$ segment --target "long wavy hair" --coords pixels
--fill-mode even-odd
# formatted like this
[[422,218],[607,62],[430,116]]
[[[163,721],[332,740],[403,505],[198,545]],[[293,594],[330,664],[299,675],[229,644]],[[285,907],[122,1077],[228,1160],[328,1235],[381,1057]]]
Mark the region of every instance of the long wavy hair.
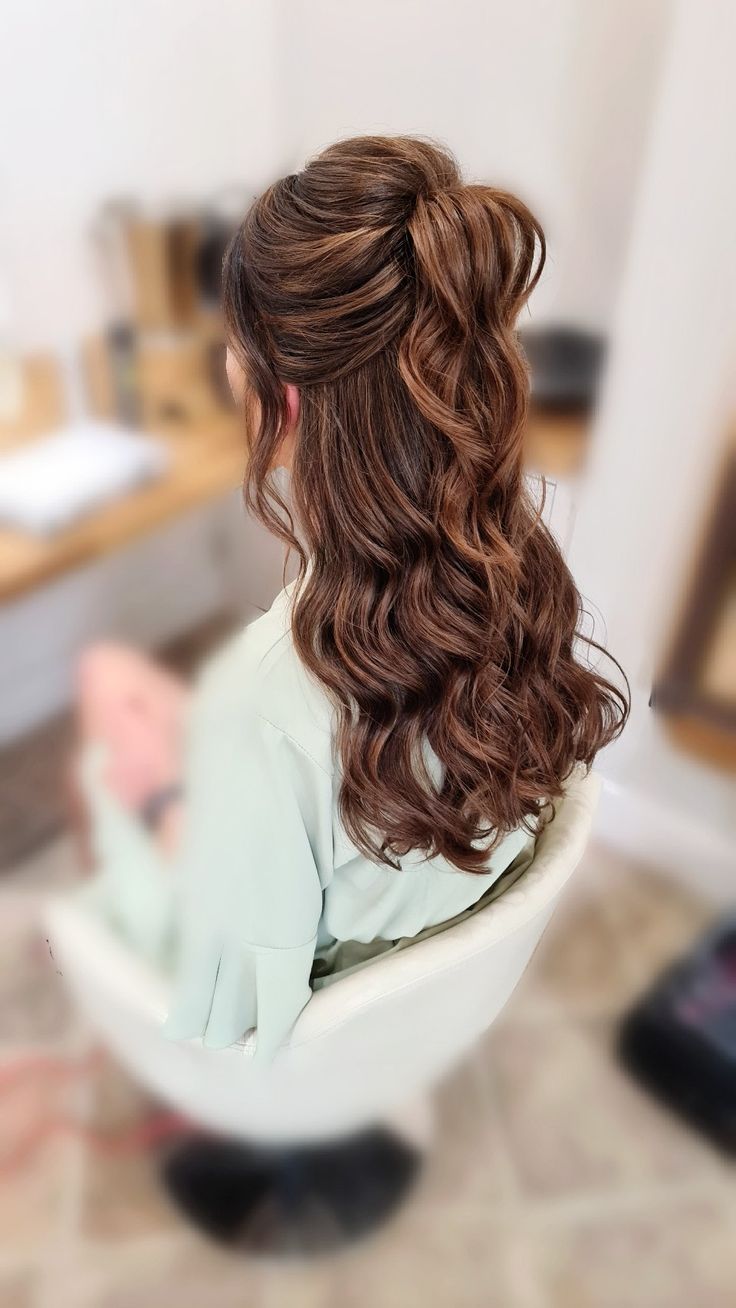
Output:
[[[333,144],[299,173],[276,182],[254,203],[229,249],[225,267],[225,309],[229,340],[257,402],[250,426],[246,499],[260,520],[298,553],[300,569],[293,615],[293,636],[299,657],[335,703],[341,820],[350,838],[368,857],[395,865],[410,850],[441,857],[465,872],[484,872],[492,845],[521,824],[534,831],[578,761],[586,765],[620,732],[627,714],[627,695],[579,660],[581,600],[569,571],[525,486],[521,455],[530,384],[514,324],[543,267],[545,246],[541,226],[517,197],[487,185],[464,185],[449,153],[420,139],[364,137]],[[300,388],[300,410],[287,505],[272,476],[287,419],[284,382]]]

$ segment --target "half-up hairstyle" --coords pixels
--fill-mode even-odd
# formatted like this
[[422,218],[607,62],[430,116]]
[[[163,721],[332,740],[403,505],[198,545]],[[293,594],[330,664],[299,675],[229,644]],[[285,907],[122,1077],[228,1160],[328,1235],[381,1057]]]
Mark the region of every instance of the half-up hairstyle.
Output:
[[[301,171],[276,183],[254,203],[229,250],[224,273],[228,338],[258,402],[246,484],[246,498],[259,518],[296,550],[301,564],[292,623],[296,652],[336,705],[341,820],[352,841],[369,857],[395,865],[410,849],[442,857],[465,872],[483,872],[492,845],[521,824],[534,831],[578,761],[590,766],[597,751],[619,733],[627,716],[627,696],[579,660],[581,601],[564,559],[525,489],[521,454],[530,387],[514,324],[544,265],[544,236],[537,221],[518,198],[489,186],[463,185],[453,158],[442,149],[418,139],[367,137],[337,143]],[[286,423],[285,382],[298,386],[301,399],[288,506],[271,478]]]

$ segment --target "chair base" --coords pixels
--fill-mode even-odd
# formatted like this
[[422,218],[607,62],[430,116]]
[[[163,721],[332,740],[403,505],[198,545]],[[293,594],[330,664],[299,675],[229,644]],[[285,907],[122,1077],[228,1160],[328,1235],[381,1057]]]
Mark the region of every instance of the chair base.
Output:
[[386,1221],[406,1196],[419,1170],[424,1153],[379,1125],[333,1142],[289,1147],[262,1147],[214,1138],[194,1137],[175,1147],[163,1163],[163,1180],[170,1197],[196,1227],[217,1241],[250,1254],[307,1256],[325,1253],[371,1233]]

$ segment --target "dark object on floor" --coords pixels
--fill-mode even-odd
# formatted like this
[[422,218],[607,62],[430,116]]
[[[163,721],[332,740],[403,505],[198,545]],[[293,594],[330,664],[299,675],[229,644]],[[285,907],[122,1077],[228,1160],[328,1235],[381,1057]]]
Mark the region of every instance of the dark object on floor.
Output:
[[604,337],[571,327],[551,326],[544,328],[528,329],[520,332],[520,339],[531,370],[531,390],[533,404],[538,411],[553,413],[586,414],[590,412],[596,401],[606,351]]
[[664,1102],[731,1155],[736,1155],[736,918],[731,918],[710,931],[691,953],[671,966],[625,1018],[620,1033],[618,1050],[626,1067]]
[[74,735],[72,714],[64,711],[18,741],[0,748],[0,871],[14,866],[56,836],[63,826],[66,812],[65,770],[68,766]]
[[330,1143],[285,1148],[248,1146],[238,1142],[196,1137],[172,1151],[164,1164],[163,1175],[167,1190],[179,1207],[196,1226],[216,1240],[251,1254],[311,1255],[325,1253],[371,1232],[391,1215],[405,1196],[418,1171],[422,1155],[382,1128],[376,1127]]

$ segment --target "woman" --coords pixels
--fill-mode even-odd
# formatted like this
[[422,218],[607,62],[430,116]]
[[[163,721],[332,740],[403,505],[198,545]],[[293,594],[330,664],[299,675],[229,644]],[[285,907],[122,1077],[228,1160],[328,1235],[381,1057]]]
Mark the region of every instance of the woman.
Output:
[[[316,985],[475,909],[520,875],[533,854],[534,837],[576,765],[589,766],[626,720],[626,697],[575,657],[580,599],[560,552],[526,495],[521,461],[529,382],[514,325],[544,263],[544,235],[524,204],[491,187],[464,185],[449,154],[421,140],[367,137],[339,143],[257,199],[230,248],[224,271],[230,381],[244,413],[249,456],[246,496],[254,512],[294,550],[301,562],[298,582],[211,663],[184,714],[185,693],[142,660],[122,652],[92,653],[82,672],[85,732],[104,746],[87,754],[85,771],[100,870],[91,890],[98,906],[140,950],[177,968],[168,1032],[225,1046],[256,1026],[259,1057],[272,1056]],[[290,505],[283,502],[271,473],[279,464],[291,469]]]

